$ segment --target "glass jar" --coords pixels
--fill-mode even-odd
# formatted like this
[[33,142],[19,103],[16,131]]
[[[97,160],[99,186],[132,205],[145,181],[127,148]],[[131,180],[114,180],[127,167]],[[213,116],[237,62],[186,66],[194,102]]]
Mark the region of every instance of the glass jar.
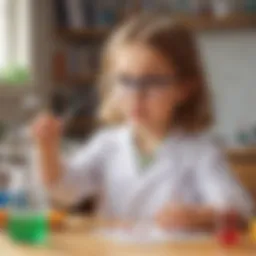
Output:
[[28,160],[26,165],[17,172],[15,182],[13,182],[10,190],[11,192],[10,201],[8,209],[8,221],[7,228],[10,238],[17,242],[37,245],[46,243],[48,235],[48,202],[46,193],[40,175],[40,171],[36,157],[37,153],[33,146],[28,143],[27,146],[27,156]]
[[9,235],[11,239],[17,242],[32,244],[43,244],[46,242],[48,235],[48,208],[46,202],[45,194],[43,190],[39,187],[31,183],[27,177],[27,175],[23,174],[21,179],[15,184],[11,190],[11,196],[9,205],[8,210],[8,219],[7,230]]

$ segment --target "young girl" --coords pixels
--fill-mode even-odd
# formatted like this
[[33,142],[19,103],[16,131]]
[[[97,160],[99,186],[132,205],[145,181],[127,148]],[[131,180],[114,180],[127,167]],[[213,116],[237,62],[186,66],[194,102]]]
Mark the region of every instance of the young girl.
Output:
[[40,159],[45,180],[55,198],[64,197],[67,203],[71,204],[82,199],[85,195],[100,194],[99,212],[106,218],[125,219],[129,220],[150,219],[167,228],[200,228],[214,223],[216,212],[234,210],[244,217],[251,211],[251,204],[246,194],[228,171],[222,155],[217,146],[204,132],[211,124],[212,118],[207,89],[195,41],[190,31],[184,27],[172,21],[169,17],[154,15],[142,15],[124,24],[114,33],[108,42],[103,57],[101,119],[113,125],[97,134],[73,157],[63,161],[60,156],[59,147],[61,136],[61,122],[49,114],[39,117],[34,126],[34,133],[40,152]]

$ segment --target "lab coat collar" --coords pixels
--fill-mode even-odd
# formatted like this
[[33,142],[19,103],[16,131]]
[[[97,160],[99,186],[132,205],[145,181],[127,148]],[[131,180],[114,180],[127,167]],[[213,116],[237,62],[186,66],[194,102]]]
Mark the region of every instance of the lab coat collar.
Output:
[[179,172],[179,152],[178,148],[179,142],[183,134],[179,132],[173,132],[169,134],[162,145],[159,149],[153,162],[147,168],[141,176],[140,167],[135,154],[133,146],[133,133],[131,127],[127,127],[122,131],[122,135],[120,138],[122,141],[122,150],[124,150],[128,165],[125,169],[130,172],[129,175],[132,175],[136,181],[131,188],[131,193],[130,193],[128,202],[125,207],[124,212],[129,215],[133,212],[136,207],[137,203],[143,203],[143,199],[146,194],[161,182],[161,179],[167,179],[170,175],[169,176],[170,171]]
[[[175,147],[181,140],[184,136],[184,133],[180,130],[176,129],[174,130],[170,130],[163,142],[158,149],[156,153],[156,157],[162,156],[167,153],[168,155],[168,148],[173,147]],[[131,126],[127,125],[126,127],[123,127],[122,131],[122,136],[124,140],[123,142],[124,142],[127,148],[127,144],[128,146],[128,150],[133,151],[134,149],[134,140],[133,142],[134,134],[133,128]]]
[[[135,147],[134,142],[134,135],[133,129],[131,126],[127,125],[127,126],[122,127],[121,132],[119,139],[121,143],[122,150],[124,150],[126,154],[127,157],[129,157],[129,161],[133,170],[136,174],[140,173],[140,167],[134,147]],[[166,155],[170,155],[170,151],[178,146],[184,136],[183,132],[179,130],[173,130],[168,133],[168,134],[158,149],[155,155],[155,159],[152,162],[147,168],[151,168],[151,165],[154,165],[154,163],[159,161],[165,157]],[[145,173],[147,172],[146,170]]]

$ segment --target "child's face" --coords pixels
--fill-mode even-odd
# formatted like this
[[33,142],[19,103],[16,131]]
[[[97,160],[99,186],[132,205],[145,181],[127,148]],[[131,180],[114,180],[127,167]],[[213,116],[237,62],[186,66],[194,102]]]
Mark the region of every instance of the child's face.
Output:
[[174,67],[165,61],[165,60],[159,53],[144,45],[134,44],[123,48],[118,51],[114,70],[114,76],[117,84],[116,89],[116,94],[120,108],[126,118],[126,120],[134,125],[153,126],[171,123],[171,118],[176,107],[182,100],[184,93],[182,87],[178,85],[175,72]]

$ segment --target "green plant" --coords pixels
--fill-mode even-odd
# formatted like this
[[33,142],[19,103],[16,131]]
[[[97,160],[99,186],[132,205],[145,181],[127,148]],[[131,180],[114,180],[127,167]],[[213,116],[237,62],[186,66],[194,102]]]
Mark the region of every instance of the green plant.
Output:
[[29,81],[30,77],[29,69],[26,67],[19,65],[10,65],[0,70],[0,83],[15,85],[19,84],[23,84]]

